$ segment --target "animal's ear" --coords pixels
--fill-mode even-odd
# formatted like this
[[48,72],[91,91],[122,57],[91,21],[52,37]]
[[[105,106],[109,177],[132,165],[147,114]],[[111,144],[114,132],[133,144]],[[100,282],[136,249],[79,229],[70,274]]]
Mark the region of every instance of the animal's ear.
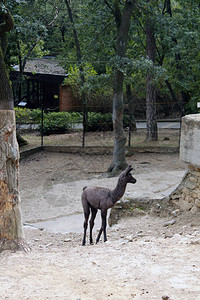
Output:
[[125,169],[125,173],[126,175],[133,170],[132,166],[130,165]]

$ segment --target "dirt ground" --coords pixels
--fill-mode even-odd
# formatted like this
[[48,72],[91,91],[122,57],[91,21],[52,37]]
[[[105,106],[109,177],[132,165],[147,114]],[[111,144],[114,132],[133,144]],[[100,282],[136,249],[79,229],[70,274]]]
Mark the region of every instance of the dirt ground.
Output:
[[[120,220],[117,224],[108,229],[108,242],[95,245],[82,247],[81,243],[82,233],[72,231],[64,234],[51,232],[42,228],[24,226],[26,239],[32,249],[30,253],[4,251],[0,256],[0,299],[27,299],[96,300],[109,299],[114,300],[145,299],[196,300],[200,299],[200,262],[199,258],[200,248],[200,216],[185,212],[178,212],[176,217],[169,215],[163,218],[147,213],[130,218]],[[102,180],[110,184],[107,178],[102,177],[112,159],[111,155],[97,156],[40,152],[20,161],[20,189],[24,222],[34,222],[57,217],[56,212],[63,216],[68,214],[80,212],[81,207],[80,202],[75,202],[72,189],[67,196],[67,207],[61,205],[63,200],[59,198],[60,204],[53,199],[51,192],[54,187],[55,192],[71,182],[74,189],[81,190],[83,181],[90,184],[91,180]],[[186,170],[187,166],[179,160],[178,154],[145,154],[137,153],[127,159],[134,168],[133,173],[136,178],[145,178],[150,180],[155,173],[160,174],[160,181],[164,180],[166,174],[176,174],[172,172]],[[41,206],[37,198],[41,192],[48,197],[39,199],[45,201],[45,206]],[[166,222],[172,219],[176,219],[173,225],[167,226]],[[171,181],[175,180],[172,176]],[[68,206],[69,210],[65,211]]]

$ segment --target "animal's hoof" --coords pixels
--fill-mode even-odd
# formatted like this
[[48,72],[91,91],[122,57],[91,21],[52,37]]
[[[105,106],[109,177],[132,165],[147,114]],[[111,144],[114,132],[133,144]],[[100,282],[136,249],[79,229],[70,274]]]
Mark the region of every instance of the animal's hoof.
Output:
[[110,245],[112,243],[110,241],[106,241],[105,243],[106,245]]

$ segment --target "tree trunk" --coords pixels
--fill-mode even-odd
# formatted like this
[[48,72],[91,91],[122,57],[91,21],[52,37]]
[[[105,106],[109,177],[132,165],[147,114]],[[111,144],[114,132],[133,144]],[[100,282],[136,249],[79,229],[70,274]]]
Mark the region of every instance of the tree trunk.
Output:
[[[152,71],[149,71],[147,75],[146,82],[146,117],[147,129],[146,140],[149,141],[155,141],[158,139],[157,126],[156,105],[156,92],[155,87],[153,83],[153,76]],[[146,23],[146,42],[147,54],[148,58],[152,61],[153,65],[155,63],[156,47],[155,37],[154,35],[152,23],[151,19],[148,16]]]
[[[123,110],[124,106],[123,99],[123,90],[124,74],[120,70],[116,69],[115,71],[113,91],[113,120],[114,140],[113,161],[107,171],[112,172],[112,175],[117,175],[118,171],[124,169],[127,165],[125,154],[125,150],[126,138],[123,128]],[[123,11],[122,16],[119,7],[119,2],[115,0],[115,6],[113,11],[115,18],[117,27],[117,31],[118,37],[117,35],[116,55],[121,58],[125,58],[126,52],[127,42],[130,25],[131,16],[133,11],[135,1],[126,1]]]
[[[78,64],[79,68],[81,83],[82,87],[84,86],[85,82],[84,68],[83,67],[81,63],[82,63],[82,58],[81,49],[78,36],[77,29],[76,31],[73,15],[70,5],[70,4],[68,0],[65,0],[65,1],[67,8],[70,21],[72,26],[75,44],[76,48]],[[88,119],[87,108],[87,101],[86,96],[84,91],[82,91],[81,94],[81,99],[83,110],[83,131],[82,144],[83,148],[85,145],[85,134],[87,130],[88,125],[87,127],[88,122],[87,119]]]
[[15,119],[15,115],[14,111],[10,110],[0,110],[0,252],[5,249],[14,249],[23,248],[24,250],[28,249],[24,240],[23,228],[22,224],[20,204],[18,182],[19,162],[19,156],[18,145],[16,137]]
[[125,150],[126,138],[123,128],[123,73],[117,70],[116,69],[114,82],[113,97],[113,121],[114,139],[113,160],[112,164],[111,165],[108,170],[110,173],[111,171],[113,176],[114,175],[120,170],[126,169],[127,165],[125,154]]
[[127,106],[129,110],[129,131],[137,131],[136,125],[135,114],[133,99],[132,93],[131,90],[131,86],[132,85],[128,84],[126,86],[126,92]]
[[0,109],[11,109],[11,111],[14,107],[13,100],[12,90],[9,83],[9,79],[7,73],[2,50],[0,46]]
[[0,12],[0,252],[6,249],[23,249],[28,252],[29,248],[24,239],[19,196],[18,180],[19,162],[19,151],[16,136],[15,116],[12,91],[6,69],[4,58],[6,47],[2,47],[2,41],[6,41],[6,32],[13,28],[13,22],[9,12],[6,13]]
[[3,109],[14,109],[12,90],[10,86],[8,77],[6,67],[4,60],[4,57],[6,53],[7,47],[7,32],[13,29],[14,25],[13,20],[9,12],[5,13],[5,12],[0,11],[0,110]]

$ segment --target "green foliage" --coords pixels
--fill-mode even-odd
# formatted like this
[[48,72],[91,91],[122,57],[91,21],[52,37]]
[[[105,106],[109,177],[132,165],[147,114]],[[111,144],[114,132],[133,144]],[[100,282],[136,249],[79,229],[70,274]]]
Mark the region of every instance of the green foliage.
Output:
[[[171,7],[171,12],[167,11],[166,1],[160,0],[147,2],[142,0],[136,5],[131,22],[126,58],[122,59],[116,56],[116,44],[117,30],[113,12],[115,3],[122,12],[125,1],[79,0],[70,2],[74,20],[74,25],[78,34],[82,57],[82,61],[78,62],[72,27],[66,8],[65,1],[51,0],[44,1],[38,0],[26,0],[20,1],[8,0],[7,3],[15,20],[15,29],[10,35],[10,47],[7,52],[11,56],[6,59],[12,64],[16,64],[19,54],[23,59],[37,39],[41,38],[31,57],[43,55],[47,53],[59,57],[61,64],[69,74],[66,82],[72,86],[74,90],[80,94],[84,90],[87,96],[92,94],[94,97],[103,95],[105,97],[111,95],[114,69],[119,69],[124,75],[125,83],[132,85],[134,95],[140,99],[145,97],[145,83],[147,71],[151,71],[154,76],[153,80],[158,93],[166,99],[172,97],[169,85],[166,85],[166,79],[170,84],[171,89],[176,97],[182,93],[187,94],[189,102],[186,107],[186,112],[196,112],[196,100],[199,96],[200,90],[200,13],[199,1],[180,0],[170,1]],[[146,46],[145,23],[150,11],[156,40],[156,63],[152,64],[146,57]],[[86,80],[84,86],[81,85],[79,70],[79,63],[83,67]],[[51,26],[46,26],[55,18],[56,10],[59,14]]]
[[[82,123],[82,114],[73,112],[72,113],[66,112],[51,112],[45,113],[44,111],[43,116],[43,134],[62,133],[67,132],[69,128],[73,128],[73,125],[77,123]],[[39,129],[41,132],[42,128],[42,113],[40,109],[32,109],[34,110],[23,108],[15,108],[16,122],[18,124],[37,124],[39,125]]]
[[[70,129],[74,128],[76,124],[82,124],[83,120],[82,113],[74,112],[51,112],[45,113],[44,111],[43,116],[43,132],[45,135],[61,133],[65,133]],[[88,126],[88,131],[106,131],[113,130],[112,113],[104,113],[106,114],[92,112],[88,112],[88,120],[87,118]],[[38,124],[40,132],[42,129],[42,113],[40,109],[32,109],[34,110],[23,108],[15,108],[16,120],[16,124]],[[129,126],[129,116],[124,114],[123,119],[124,128]]]
[[[113,129],[113,127],[112,114],[110,113],[103,114],[99,113],[89,112],[88,115],[88,131],[112,131]],[[128,127],[129,125],[129,117],[128,115],[124,115],[123,119],[124,127]]]
[[111,130],[113,129],[112,120],[112,114],[109,113],[105,114],[90,112],[88,114],[88,131],[106,131]]
[[[52,112],[54,113],[49,113],[44,115],[43,130],[43,134],[45,135],[54,134],[65,133],[68,131],[69,127],[69,123],[65,113],[60,113]],[[42,122],[41,121],[39,128],[41,132],[42,130]]]
[[199,108],[197,108],[197,102],[200,102],[200,100],[199,96],[195,96],[197,97],[193,97],[185,106],[185,113],[186,115],[189,114],[199,113]]
[[16,108],[13,109],[15,110],[16,122],[18,124],[39,124],[39,123],[41,119],[41,110],[39,109],[32,109],[34,110],[29,109],[16,107]]
[[[33,1],[31,4],[29,0],[18,1],[8,1],[8,6],[11,10],[15,25],[14,30],[10,33],[9,38],[9,48],[7,52],[6,60],[8,65],[8,61],[13,65],[23,61],[25,59],[31,59],[37,57],[41,57],[45,55],[49,54],[49,50],[45,49],[44,42],[47,35],[47,21],[49,17],[46,14],[45,18],[38,14],[39,8],[34,7],[41,1]],[[40,7],[41,12],[43,7]],[[12,4],[15,3],[15,5]]]
[[83,65],[84,77],[85,77],[85,81],[84,85],[81,81],[79,68],[77,65],[71,66],[73,65],[69,65],[68,70],[68,77],[64,79],[64,84],[69,84],[72,88],[74,93],[80,95],[83,90],[86,94],[101,95],[105,95],[110,93],[110,89],[111,84],[110,80],[111,78],[109,72],[106,71],[106,73],[100,74],[96,71],[94,67],[89,63],[87,63]]

